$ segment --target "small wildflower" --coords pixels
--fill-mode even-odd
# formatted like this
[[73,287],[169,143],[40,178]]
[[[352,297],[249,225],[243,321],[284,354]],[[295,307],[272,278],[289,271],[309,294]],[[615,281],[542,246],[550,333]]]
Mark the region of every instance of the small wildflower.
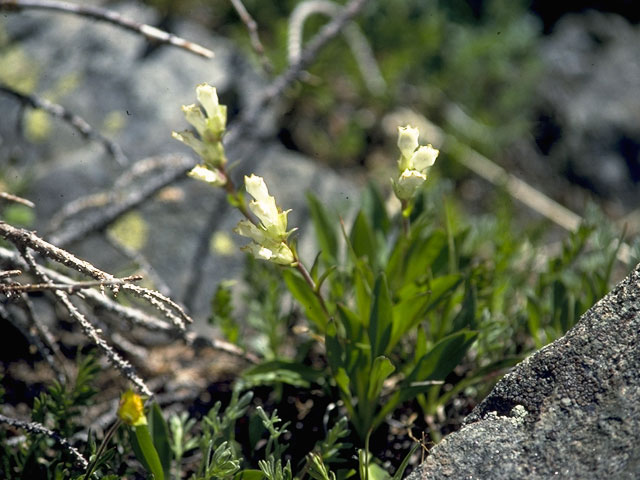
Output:
[[290,210],[281,211],[276,204],[274,197],[270,196],[263,178],[255,175],[244,178],[246,191],[255,199],[249,203],[249,208],[261,222],[257,225],[248,220],[240,221],[235,230],[237,234],[250,238],[253,242],[243,248],[258,258],[283,265],[291,265],[294,261],[294,255],[285,241],[292,231],[287,232],[287,216]]
[[[196,87],[196,95],[206,114],[202,110],[198,105],[194,104],[181,106],[186,120],[196,130],[198,137],[191,131],[172,132],[172,137],[180,141],[194,150],[202,159],[204,163],[196,167],[189,173],[192,177],[203,180],[216,186],[225,186],[227,179],[223,172],[223,168],[227,161],[222,143],[222,139],[226,126],[227,111],[226,106],[219,104],[216,89],[206,84],[201,84]],[[204,171],[209,170],[210,174]]]
[[399,173],[397,179],[392,180],[395,194],[401,200],[407,200],[411,199],[419,187],[426,181],[428,169],[434,164],[439,153],[432,145],[420,146],[418,142],[419,133],[418,129],[408,126],[398,128],[398,146],[401,152],[401,156],[398,162],[398,169]]
[[117,414],[120,419],[126,424],[130,426],[139,426],[148,424],[144,412],[144,405],[141,397],[130,390],[122,394]]
[[219,170],[212,170],[203,165],[198,165],[188,172],[188,175],[194,178],[208,183],[215,186],[223,186],[226,184],[227,180],[226,176]]

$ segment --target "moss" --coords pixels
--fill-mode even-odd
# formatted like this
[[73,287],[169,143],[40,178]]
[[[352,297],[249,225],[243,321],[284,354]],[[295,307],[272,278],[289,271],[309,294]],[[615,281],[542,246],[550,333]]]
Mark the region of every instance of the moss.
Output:
[[138,212],[130,212],[122,217],[109,228],[109,232],[116,237],[119,242],[125,246],[134,250],[140,251],[146,244],[148,237],[148,224]]

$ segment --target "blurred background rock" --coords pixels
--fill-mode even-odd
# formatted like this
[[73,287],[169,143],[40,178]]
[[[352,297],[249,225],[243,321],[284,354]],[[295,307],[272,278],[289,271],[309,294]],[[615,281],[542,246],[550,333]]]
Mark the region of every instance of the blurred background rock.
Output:
[[[384,84],[369,81],[378,71],[362,71],[342,36],[332,41],[309,70],[305,80],[288,91],[239,150],[230,152],[230,158],[243,160],[234,175],[252,171],[264,175],[282,206],[294,209],[290,224],[302,226],[304,219],[304,190],[310,188],[343,207],[356,203],[356,187],[371,176],[386,189],[396,160],[395,129],[398,123],[430,121],[576,212],[583,213],[589,200],[598,202],[612,218],[628,224],[633,235],[640,174],[640,73],[638,16],[631,1],[603,2],[561,2],[512,0],[389,0],[370,2],[356,22],[369,43]],[[219,88],[221,102],[229,105],[230,121],[253,101],[270,78],[286,68],[288,17],[299,2],[247,0],[243,3],[255,19],[273,72],[267,72],[251,46],[247,30],[227,0],[150,1],[142,2],[91,2],[170,31],[211,48],[217,55],[211,62],[170,47],[149,45],[144,39],[114,27],[73,16],[36,11],[3,14],[0,26],[0,80],[20,90],[60,103],[118,142],[132,161],[186,150],[170,138],[170,131],[186,127],[179,105],[195,102],[194,85],[205,81]],[[243,259],[225,235],[237,221],[218,192],[185,178],[116,224],[118,235],[131,248],[141,251],[178,300],[184,301],[197,316],[207,316],[211,295],[218,281],[238,275]],[[50,220],[71,200],[110,189],[123,169],[109,159],[101,145],[83,140],[66,124],[20,106],[14,99],[0,94],[0,180],[3,189],[22,194],[38,204],[34,214],[16,207],[4,212],[6,219],[45,231]],[[490,210],[507,197],[457,163],[454,156],[443,152],[435,175],[449,180],[469,210]],[[98,234],[70,246],[74,252],[117,274],[135,267]],[[304,39],[310,38],[327,20],[316,14],[305,24]],[[199,263],[198,250],[203,235],[211,236],[211,256]],[[196,264],[201,271],[196,279],[191,272]]]

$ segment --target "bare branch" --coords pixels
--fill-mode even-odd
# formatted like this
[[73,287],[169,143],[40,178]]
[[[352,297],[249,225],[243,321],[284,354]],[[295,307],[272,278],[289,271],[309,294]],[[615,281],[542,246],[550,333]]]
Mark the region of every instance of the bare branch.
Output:
[[[182,331],[136,308],[124,306],[95,290],[90,289],[83,292],[84,300],[89,303],[105,310],[130,323],[152,331],[164,332],[175,338],[180,338],[190,345],[205,346],[212,349],[226,352],[239,357],[250,363],[258,363],[259,360],[257,356],[240,348],[233,344],[222,340],[208,338],[193,332]],[[21,268],[25,267],[23,260],[16,253],[0,247],[0,260]],[[66,284],[74,282],[68,277],[51,269],[40,266],[41,271],[57,282]]]
[[67,284],[55,283],[23,284],[6,284],[0,283],[0,293],[8,294],[19,293],[24,293],[48,290],[60,290],[70,294],[77,292],[81,290],[93,287],[107,287],[122,286],[130,282],[141,280],[143,277],[139,275],[135,275],[126,277],[109,280],[75,282]]
[[[343,33],[359,68],[363,79],[370,92],[376,95],[382,94],[386,87],[386,83],[380,71],[368,41],[355,22],[351,22],[345,26]],[[342,5],[328,0],[308,0],[298,4],[292,13],[289,19],[288,54],[289,64],[295,64],[301,58],[303,31],[304,25],[308,17],[319,12],[332,18],[342,10]]]
[[90,5],[80,5],[62,1],[50,0],[0,0],[0,10],[13,11],[27,9],[35,9],[48,10],[79,15],[110,23],[143,36],[150,42],[155,43],[166,44],[177,47],[206,58],[211,58],[215,55],[211,50],[170,33],[161,30],[155,27],[129,19],[113,11]]
[[114,203],[93,215],[72,223],[49,237],[50,242],[63,247],[81,239],[93,232],[100,231],[118,218],[142,203],[167,185],[185,177],[185,173],[197,164],[192,158],[174,155],[163,157],[162,165],[169,168],[131,189],[124,196],[112,194]]
[[113,248],[130,261],[134,263],[137,269],[143,273],[147,280],[151,282],[154,288],[167,297],[171,297],[171,290],[169,286],[159,274],[155,270],[146,257],[141,253],[136,250],[125,245],[116,238],[115,235],[106,230],[104,238]]
[[14,276],[17,276],[22,274],[22,271],[17,269],[15,270],[0,271],[0,279],[6,278]]
[[[103,145],[106,150],[116,161],[121,166],[127,165],[129,161],[119,145],[93,129],[89,123],[81,117],[71,112],[62,106],[31,94],[26,94],[18,92],[6,84],[0,83],[0,91],[9,95],[20,101],[23,105],[27,105],[33,108],[42,110],[55,117],[61,119],[69,124],[82,135],[85,139],[97,141]],[[2,0],[0,0],[0,11],[2,8]]]
[[33,434],[40,434],[45,435],[52,439],[70,453],[74,457],[77,464],[84,469],[87,469],[89,465],[87,461],[77,449],[70,444],[68,440],[64,438],[57,433],[45,427],[41,424],[37,422],[28,422],[5,416],[5,415],[0,414],[0,422],[26,431]]
[[36,207],[34,203],[28,200],[18,196],[4,192],[0,192],[0,198],[4,199],[5,200],[10,201],[24,205],[28,207],[32,208]]
[[323,47],[343,30],[345,26],[360,12],[368,0],[351,0],[346,6],[325,25],[320,30],[309,42],[297,61],[288,67],[286,71],[276,78],[272,82],[263,92],[257,102],[243,112],[238,120],[229,131],[226,140],[230,143],[238,141],[247,130],[257,121],[260,114],[267,106],[277,98],[301,76],[303,72],[315,59]]
[[269,75],[273,70],[273,66],[267,57],[263,46],[260,40],[258,32],[257,24],[245,7],[241,0],[230,0],[232,5],[243,22],[246,26],[248,30],[252,46],[259,58],[263,69]]
[[[137,374],[134,368],[129,362],[125,360],[100,336],[100,332],[93,326],[71,301],[66,293],[60,290],[54,290],[55,295],[65,307],[71,317],[79,323],[84,333],[94,345],[101,349],[111,364],[133,383],[138,391],[143,394],[151,397],[154,393],[149,389],[143,380]],[[21,256],[27,263],[36,277],[40,279],[43,283],[51,283],[51,281],[24,246],[20,248]]]
[[[111,286],[116,294],[119,288],[131,292],[135,295],[146,300],[173,322],[180,329],[185,329],[185,322],[191,323],[192,319],[185,313],[181,306],[158,292],[129,283],[121,281],[112,275],[97,268],[90,263],[76,257],[72,254],[45,241],[32,232],[14,227],[0,220],[0,236],[11,242],[22,252],[27,248],[31,249],[55,261],[104,283],[105,286]],[[61,290],[55,290],[57,295]]]
[[70,253],[43,240],[34,233],[27,230],[14,227],[4,222],[0,221],[0,235],[20,249],[28,247],[53,260],[88,276],[100,281],[111,280],[115,278],[109,274],[98,269],[90,263],[76,257]]

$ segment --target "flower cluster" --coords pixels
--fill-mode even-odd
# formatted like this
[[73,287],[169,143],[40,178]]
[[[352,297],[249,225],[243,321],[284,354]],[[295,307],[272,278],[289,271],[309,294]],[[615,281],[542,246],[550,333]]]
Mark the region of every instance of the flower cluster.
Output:
[[293,253],[286,241],[293,230],[287,232],[287,216],[290,210],[283,211],[277,207],[274,196],[270,196],[263,178],[253,175],[244,177],[246,191],[255,199],[249,203],[249,208],[259,221],[257,225],[248,220],[240,221],[235,230],[238,234],[253,239],[252,243],[243,248],[258,258],[283,265],[291,265],[295,261]]
[[196,89],[196,97],[206,112],[206,116],[198,105],[193,104],[182,106],[182,110],[188,123],[194,127],[200,138],[197,138],[191,131],[172,132],[172,136],[190,147],[201,157],[204,163],[193,168],[188,175],[216,186],[224,186],[227,180],[224,168],[227,161],[222,143],[222,136],[226,128],[227,110],[226,105],[219,105],[216,89],[206,84],[199,84]]
[[434,164],[439,153],[432,145],[420,146],[418,141],[419,135],[418,129],[410,126],[399,127],[398,146],[401,152],[401,156],[398,162],[398,168],[399,174],[397,179],[392,179],[393,186],[395,194],[400,200],[405,201],[411,199],[417,190],[427,179],[426,175],[429,168]]

